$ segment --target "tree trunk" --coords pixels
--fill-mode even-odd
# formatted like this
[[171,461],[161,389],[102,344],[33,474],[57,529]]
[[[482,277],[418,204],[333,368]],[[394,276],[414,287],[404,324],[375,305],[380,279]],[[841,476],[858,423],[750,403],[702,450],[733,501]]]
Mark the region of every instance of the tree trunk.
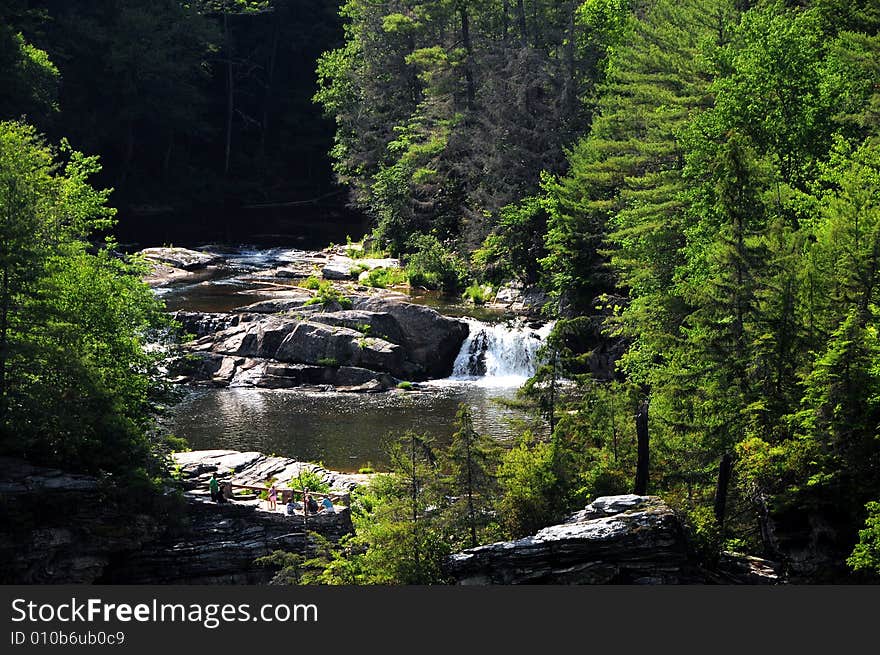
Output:
[[8,265],[3,267],[2,284],[2,288],[0,288],[0,302],[0,425],[4,425],[6,410],[6,384],[8,353],[8,322],[10,307],[9,270]]
[[465,64],[465,72],[467,91],[467,109],[471,111],[475,108],[475,86],[473,72],[473,54],[470,33],[469,16],[466,4],[463,2],[459,4],[459,12],[461,23],[461,29],[462,41],[467,54],[467,58]]
[[468,507],[469,520],[471,536],[471,546],[474,547],[478,546],[476,533],[475,512],[473,498],[472,458],[471,453],[472,440],[471,425],[466,428],[468,430],[466,438],[466,447],[467,483]]
[[648,486],[649,460],[648,401],[641,401],[636,418],[637,442],[637,465],[634,489],[635,495],[646,495]]
[[264,168],[267,169],[266,160],[266,145],[269,122],[270,110],[272,99],[274,75],[277,57],[277,53],[280,30],[280,21],[276,20],[274,25],[270,55],[267,71],[267,76],[266,87],[263,106],[263,113],[260,142],[260,159]]
[[227,58],[227,108],[225,138],[224,176],[228,175],[230,167],[231,151],[232,127],[234,107],[234,78],[231,37],[228,22],[228,14],[224,12],[223,17],[224,40]]
[[509,30],[510,12],[510,7],[509,0],[503,0],[503,7],[502,30],[502,41],[506,43],[508,39]]
[[524,5],[524,0],[517,0],[517,5],[516,10],[518,26],[519,27],[521,44],[525,48],[528,43],[526,16]]
[[568,31],[566,51],[566,57],[567,75],[564,87],[564,95],[563,100],[565,111],[566,118],[573,116],[576,103],[576,72],[576,24],[575,17],[576,5],[573,1],[568,4]]
[[723,531],[725,517],[728,488],[732,470],[732,458],[729,453],[725,453],[722,457],[719,464],[718,476],[714,504],[714,514],[720,529]]

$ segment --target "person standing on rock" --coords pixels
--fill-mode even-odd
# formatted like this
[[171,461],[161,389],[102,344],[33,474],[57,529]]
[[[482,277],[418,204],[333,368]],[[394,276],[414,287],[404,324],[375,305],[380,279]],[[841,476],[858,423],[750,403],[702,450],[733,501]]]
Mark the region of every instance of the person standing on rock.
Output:
[[219,498],[220,496],[219,487],[219,483],[216,478],[216,474],[212,472],[211,477],[209,481],[209,487],[211,499],[216,502],[221,502]]
[[268,509],[271,511],[275,511],[277,506],[277,489],[273,481],[268,491]]

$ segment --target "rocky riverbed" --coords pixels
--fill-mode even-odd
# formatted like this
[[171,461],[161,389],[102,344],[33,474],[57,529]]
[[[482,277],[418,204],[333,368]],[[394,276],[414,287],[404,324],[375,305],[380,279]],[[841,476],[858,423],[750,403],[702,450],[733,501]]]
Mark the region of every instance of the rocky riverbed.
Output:
[[[350,391],[385,391],[405,382],[447,377],[469,330],[468,322],[445,316],[428,307],[407,302],[404,294],[357,285],[357,273],[380,267],[399,268],[397,259],[356,259],[332,252],[300,252],[287,256],[288,264],[260,269],[252,274],[264,284],[260,294],[272,296],[222,312],[177,311],[174,316],[194,339],[184,345],[184,355],[169,363],[167,376],[175,382],[219,386],[278,388],[308,387]],[[222,256],[179,249],[150,249],[141,253],[155,263],[151,283],[158,288],[224,265]],[[294,279],[320,275],[333,285],[334,293],[320,298],[315,291],[293,283]],[[175,272],[166,275],[164,271],[170,266]]]

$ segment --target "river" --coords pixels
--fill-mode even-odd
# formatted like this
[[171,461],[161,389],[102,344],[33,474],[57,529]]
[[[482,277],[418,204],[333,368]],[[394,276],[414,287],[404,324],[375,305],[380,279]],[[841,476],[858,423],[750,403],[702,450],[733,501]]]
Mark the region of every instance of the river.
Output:
[[[466,318],[471,324],[471,333],[460,352],[451,379],[430,381],[409,392],[397,390],[383,393],[348,393],[240,388],[191,390],[183,401],[171,408],[161,422],[166,430],[187,440],[192,449],[230,449],[261,452],[316,462],[336,471],[351,472],[367,467],[382,471],[388,464],[385,443],[411,430],[431,436],[437,445],[448,444],[455,429],[455,416],[461,402],[471,407],[476,430],[511,444],[527,424],[538,430],[544,429],[520,410],[510,406],[518,388],[537,366],[537,350],[548,329],[503,322],[501,313],[473,307],[439,295],[420,293],[411,300],[432,306],[443,314]],[[227,266],[202,279],[157,290],[170,311],[225,312],[271,296],[271,281],[262,272],[304,255],[295,249],[244,247],[210,248],[227,256]]]

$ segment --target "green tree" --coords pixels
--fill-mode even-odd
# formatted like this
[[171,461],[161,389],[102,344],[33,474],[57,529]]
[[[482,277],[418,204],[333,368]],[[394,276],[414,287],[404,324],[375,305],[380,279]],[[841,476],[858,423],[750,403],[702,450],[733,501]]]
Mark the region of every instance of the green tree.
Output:
[[68,161],[62,167],[55,163],[55,155],[33,128],[20,123],[0,123],[0,312],[0,443],[5,454],[23,457],[35,463],[88,472],[117,472],[135,469],[157,470],[150,435],[150,400],[158,354],[149,354],[144,347],[150,330],[165,324],[159,303],[140,278],[146,268],[120,260],[108,246],[97,250],[85,239],[96,230],[111,226],[113,210],[104,205],[109,192],[92,189],[87,179],[99,170],[97,159],[64,149]]
[[[491,437],[481,435],[474,429],[471,409],[465,404],[460,404],[456,417],[456,430],[451,444],[442,454],[442,467],[445,473],[442,485],[452,502],[444,510],[453,529],[453,546],[465,545],[475,548],[484,536],[490,535],[496,519],[492,510],[497,499],[497,483],[495,475],[500,457],[500,449]],[[463,539],[463,533],[467,533],[468,537]]]
[[854,549],[851,555],[847,560],[848,565],[857,571],[868,571],[874,573],[880,573],[880,502],[869,502],[865,507],[868,514],[865,524],[865,528],[859,532],[859,542]]
[[32,122],[47,122],[57,111],[57,100],[59,80],[59,72],[45,51],[28,42],[19,30],[26,24],[41,21],[36,11],[27,11],[22,3],[14,0],[3,0],[0,4],[0,86],[3,90],[0,100],[0,119],[20,119],[23,115]]

